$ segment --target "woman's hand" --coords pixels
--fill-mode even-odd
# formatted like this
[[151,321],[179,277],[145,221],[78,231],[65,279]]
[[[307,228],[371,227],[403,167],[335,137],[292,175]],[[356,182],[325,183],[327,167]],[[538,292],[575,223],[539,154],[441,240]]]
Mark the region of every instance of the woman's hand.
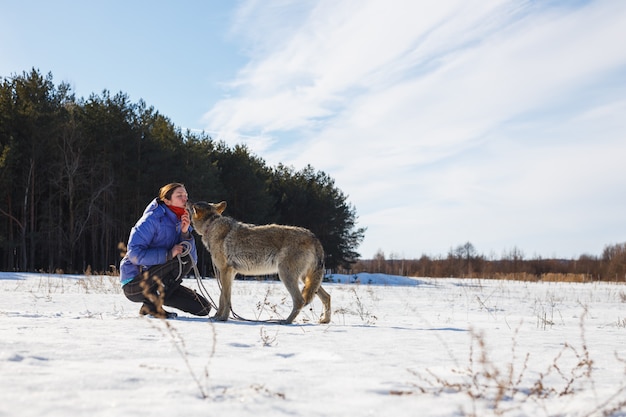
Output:
[[184,245],[179,243],[179,244],[174,245],[171,250],[171,259],[173,259],[178,255],[183,253],[185,249],[185,247]]
[[181,229],[184,234],[188,233],[189,228],[190,224],[190,217],[188,212],[186,210],[185,212],[181,217]]

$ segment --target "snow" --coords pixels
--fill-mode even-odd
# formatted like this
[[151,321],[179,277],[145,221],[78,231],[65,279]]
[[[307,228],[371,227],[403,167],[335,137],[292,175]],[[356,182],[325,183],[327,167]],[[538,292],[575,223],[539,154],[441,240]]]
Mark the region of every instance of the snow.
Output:
[[[121,292],[116,277],[36,274],[0,272],[0,416],[253,416],[492,416],[626,416],[626,333],[626,285],[618,283],[536,283],[512,281],[412,278],[372,274],[334,276],[324,286],[332,296],[333,318],[329,325],[317,324],[322,305],[317,299],[290,325],[234,320],[223,323],[179,313],[178,319],[168,320],[140,317],[138,304],[128,301]],[[285,318],[292,305],[281,282],[236,281],[233,287],[233,309],[247,319]],[[218,288],[214,278],[202,280],[213,299],[218,299]],[[196,280],[186,279],[184,285],[198,289]]]

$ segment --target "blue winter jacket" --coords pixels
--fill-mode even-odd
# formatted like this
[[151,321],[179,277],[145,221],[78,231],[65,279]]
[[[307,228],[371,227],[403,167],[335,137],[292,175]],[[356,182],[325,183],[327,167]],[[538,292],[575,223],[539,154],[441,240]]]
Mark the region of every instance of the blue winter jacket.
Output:
[[182,236],[181,222],[171,210],[162,202],[155,198],[146,208],[142,216],[131,230],[129,237],[126,254],[120,263],[120,281],[123,286],[139,274],[154,265],[163,264],[169,260],[170,252],[173,246],[183,241],[188,241],[191,245],[191,255],[194,261],[197,262],[197,255],[195,241],[191,233],[193,229],[190,225],[188,237]]

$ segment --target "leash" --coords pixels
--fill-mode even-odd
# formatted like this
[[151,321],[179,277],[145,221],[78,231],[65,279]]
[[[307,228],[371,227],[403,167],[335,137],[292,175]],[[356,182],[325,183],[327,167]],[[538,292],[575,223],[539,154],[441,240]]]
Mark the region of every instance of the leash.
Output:
[[[201,295],[205,297],[209,302],[210,306],[217,311],[217,306],[204,285],[201,278],[197,265],[192,256],[189,256],[188,260],[192,263],[192,267],[196,281],[200,290]],[[184,246],[183,252],[177,255],[179,263],[179,272],[177,280],[182,278],[182,274],[183,266],[187,263],[181,258],[188,256],[192,249],[192,245],[188,241],[184,241],[180,244]]]

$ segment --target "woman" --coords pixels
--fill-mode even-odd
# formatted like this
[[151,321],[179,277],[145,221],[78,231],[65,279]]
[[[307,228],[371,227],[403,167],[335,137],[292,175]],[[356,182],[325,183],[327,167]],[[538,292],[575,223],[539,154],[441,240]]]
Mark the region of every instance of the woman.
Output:
[[191,233],[190,218],[186,208],[188,196],[185,186],[180,183],[170,183],[161,188],[159,194],[146,208],[142,216],[131,230],[127,247],[127,252],[120,264],[120,279],[125,296],[131,301],[143,303],[139,314],[163,318],[177,317],[176,313],[164,311],[162,305],[170,306],[189,313],[200,316],[208,315],[211,307],[206,299],[192,290],[181,285],[182,277],[188,274],[197,261],[195,241]]

